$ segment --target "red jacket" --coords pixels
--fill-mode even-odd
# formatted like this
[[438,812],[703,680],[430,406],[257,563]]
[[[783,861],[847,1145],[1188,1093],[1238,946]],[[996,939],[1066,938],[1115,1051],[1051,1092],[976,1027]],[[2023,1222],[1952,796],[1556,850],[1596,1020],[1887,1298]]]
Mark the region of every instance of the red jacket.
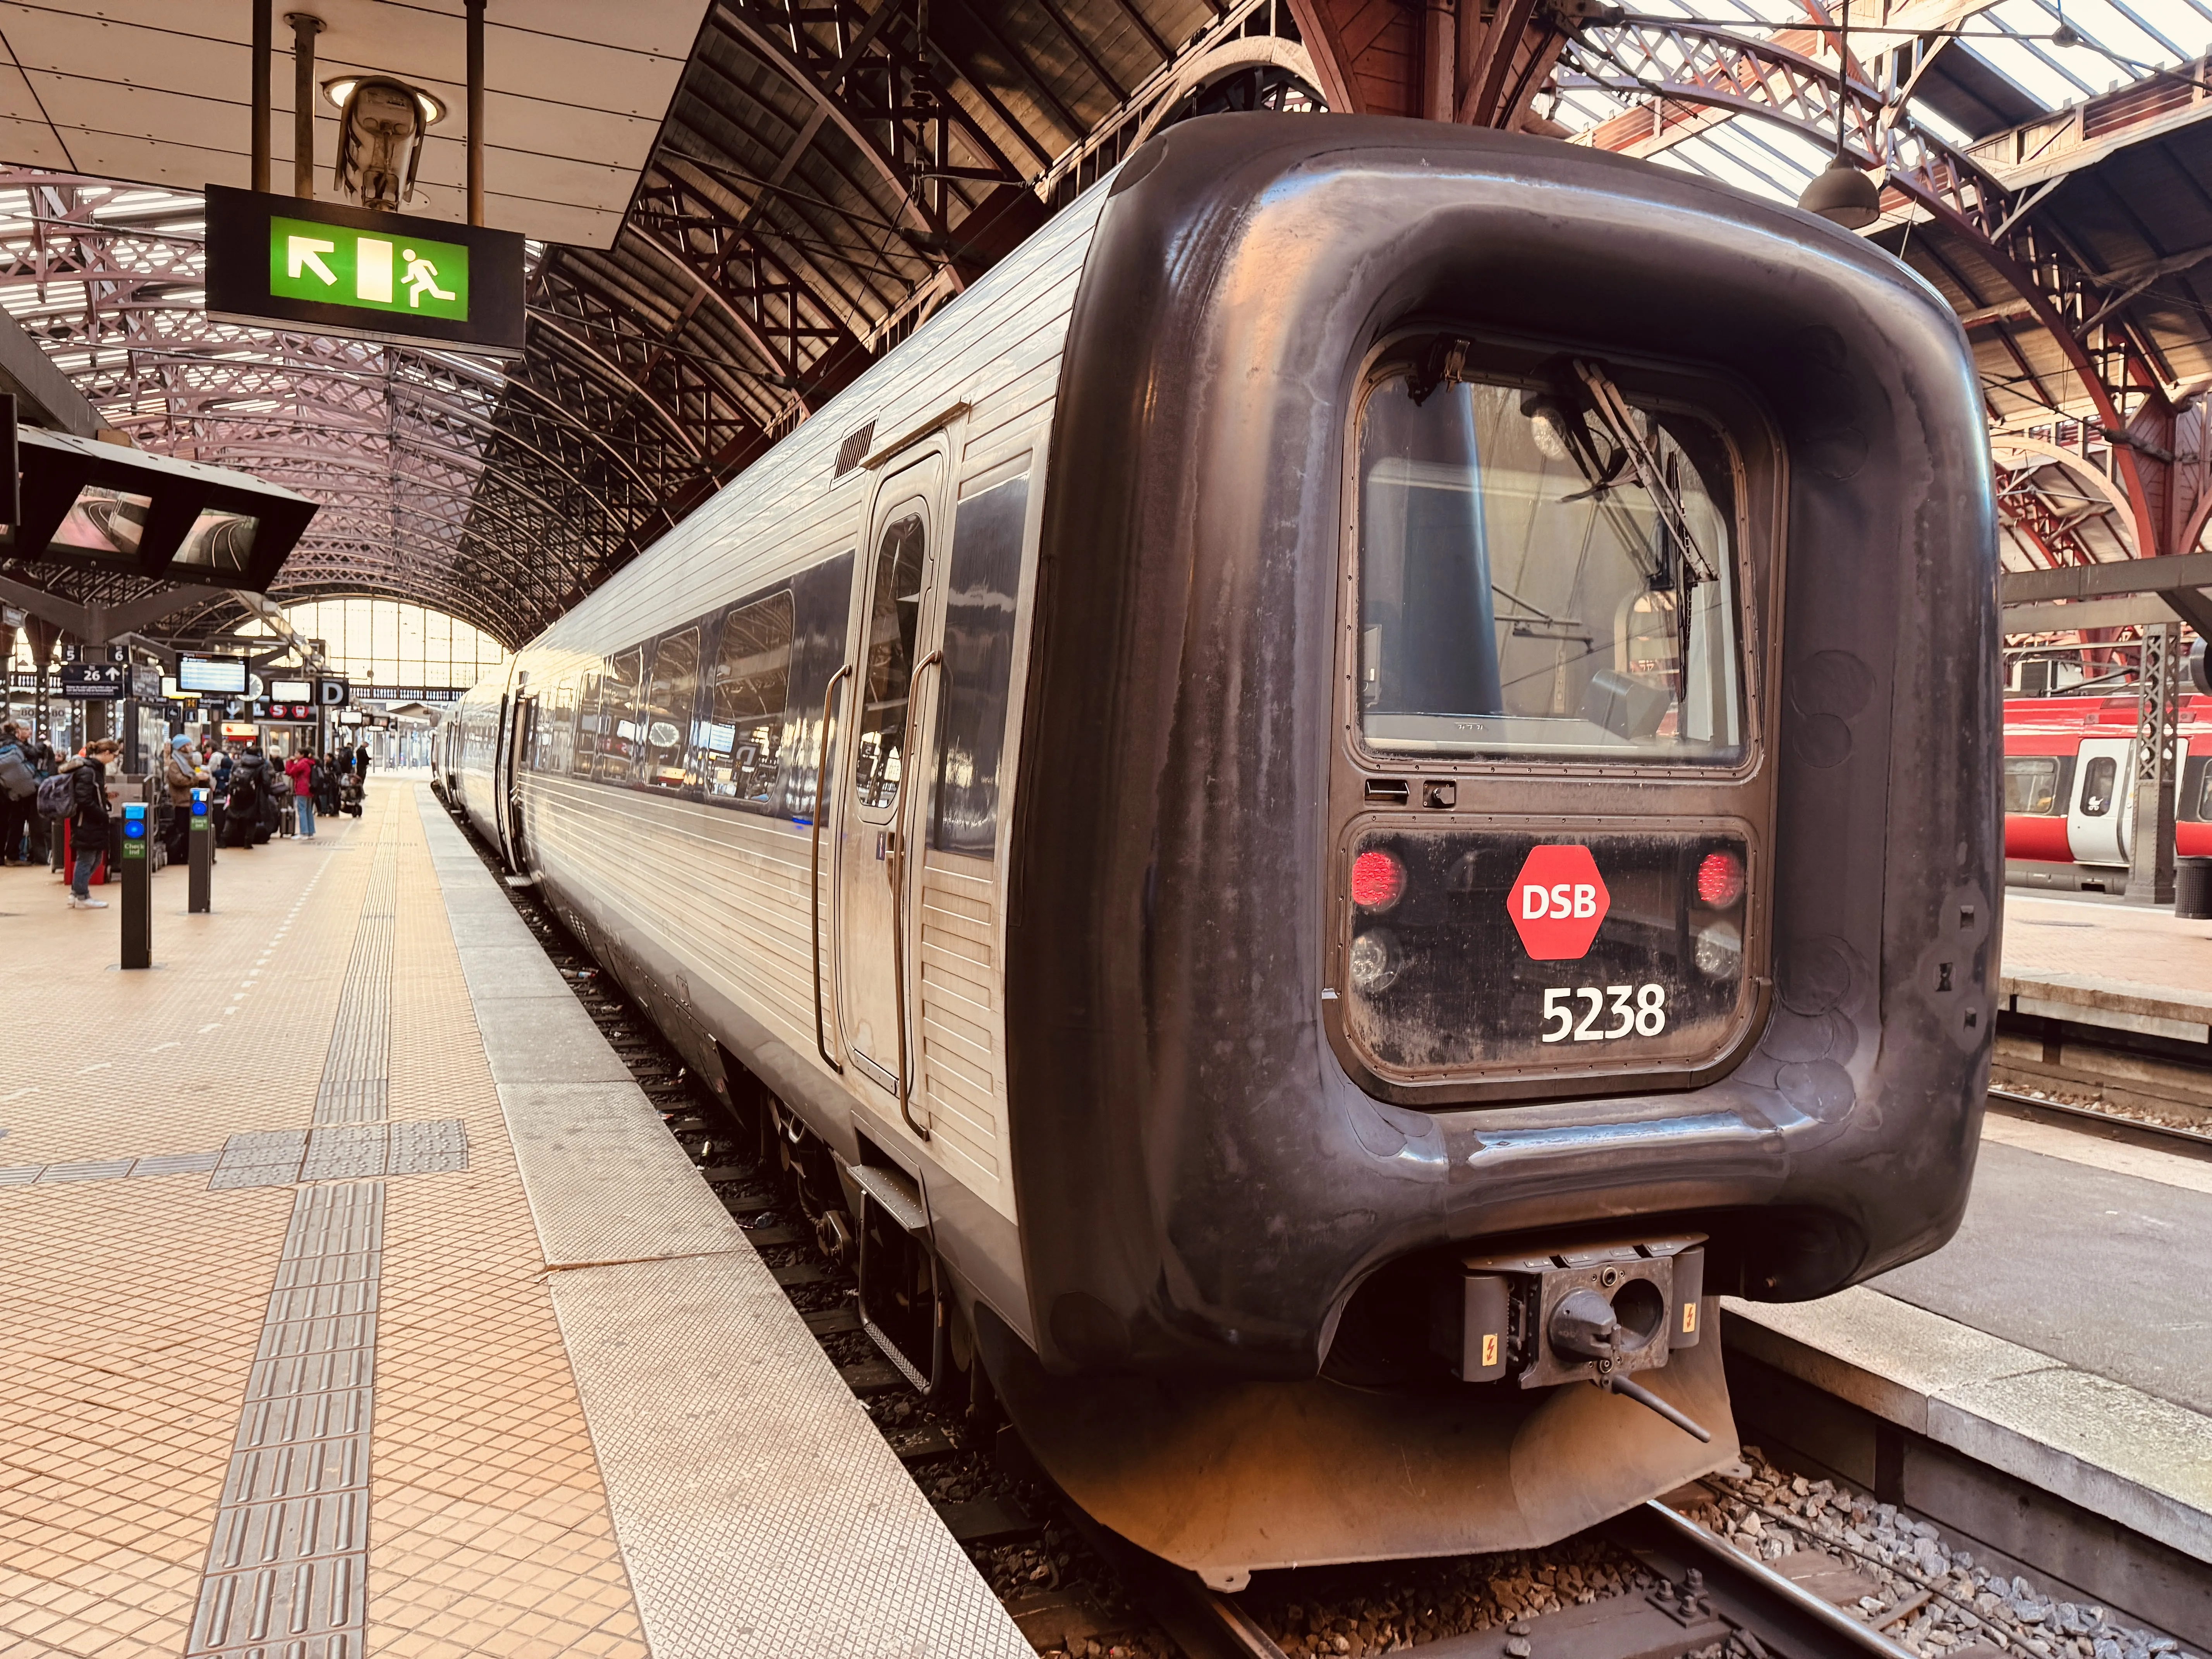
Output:
[[286,763],[284,769],[291,780],[295,796],[304,797],[311,793],[310,778],[313,763],[306,755],[295,755]]

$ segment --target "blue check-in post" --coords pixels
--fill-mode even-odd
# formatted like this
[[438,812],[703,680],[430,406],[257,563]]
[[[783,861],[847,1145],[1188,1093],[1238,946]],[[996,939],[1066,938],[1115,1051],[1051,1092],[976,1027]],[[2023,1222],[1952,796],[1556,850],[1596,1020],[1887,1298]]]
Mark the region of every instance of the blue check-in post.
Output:
[[121,880],[121,967],[125,969],[150,968],[150,884],[149,827],[147,805],[143,802],[124,804],[121,842],[117,860]]
[[209,914],[211,909],[211,868],[213,859],[213,836],[210,789],[195,787],[191,792],[187,842],[188,860],[188,914]]

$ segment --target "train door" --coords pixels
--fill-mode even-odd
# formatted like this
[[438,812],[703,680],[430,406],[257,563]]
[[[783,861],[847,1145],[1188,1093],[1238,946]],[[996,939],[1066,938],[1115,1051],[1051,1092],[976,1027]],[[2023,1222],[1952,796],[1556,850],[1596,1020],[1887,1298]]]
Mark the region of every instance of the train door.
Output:
[[501,787],[497,798],[502,802],[501,823],[508,865],[517,874],[527,874],[528,864],[524,832],[524,805],[521,784],[522,771],[530,763],[534,739],[538,696],[533,693],[517,693],[509,725]]
[[2075,860],[2081,865],[2125,866],[2129,861],[2132,741],[2124,738],[2086,738],[2081,746],[2068,822],[2068,841]]
[[921,768],[914,757],[927,751],[927,714],[938,653],[927,647],[926,629],[936,627],[937,500],[945,461],[940,449],[907,465],[880,485],[863,560],[858,653],[845,680],[836,748],[836,904],[838,1026],[852,1067],[888,1097],[886,1106],[926,1139],[911,1106],[915,1090],[912,1019],[915,906],[911,852]]

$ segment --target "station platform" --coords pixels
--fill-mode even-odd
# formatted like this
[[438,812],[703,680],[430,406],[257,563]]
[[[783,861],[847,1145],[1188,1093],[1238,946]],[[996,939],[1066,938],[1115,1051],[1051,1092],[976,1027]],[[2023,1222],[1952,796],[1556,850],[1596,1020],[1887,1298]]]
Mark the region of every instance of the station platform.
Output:
[[1994,1081],[2000,1085],[2041,1091],[2155,1115],[2173,1124],[2212,1128],[2212,921],[2178,919],[2170,909],[2129,904],[2116,899],[2036,897],[2014,890],[2007,894]]
[[424,787],[374,776],[363,818],[219,858],[212,915],[187,916],[182,871],[155,877],[153,969],[118,969],[118,911],[71,911],[50,872],[0,869],[7,1016],[0,1024],[0,1651],[16,1657],[225,1655],[348,1659],[362,1655],[1028,1656],[1019,1632],[486,870]]
[[1972,1198],[1961,1230],[1942,1251],[1820,1302],[1778,1305],[1724,1301],[1723,1333],[1729,1350],[1903,1432],[1886,1440],[1820,1418],[1812,1395],[1766,1399],[1767,1422],[1741,1420],[1746,1438],[1775,1431],[1859,1484],[1934,1516],[2091,1601],[2125,1608],[2144,1622],[2201,1642],[2212,1627],[2212,1282],[2192,1267],[2212,1250],[2212,1163],[1992,1109],[1986,1118]]

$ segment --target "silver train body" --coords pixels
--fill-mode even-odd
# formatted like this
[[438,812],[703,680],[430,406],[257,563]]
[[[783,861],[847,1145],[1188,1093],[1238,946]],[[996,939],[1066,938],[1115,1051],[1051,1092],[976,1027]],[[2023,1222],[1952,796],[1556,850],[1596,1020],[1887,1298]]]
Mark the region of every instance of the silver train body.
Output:
[[1999,844],[1993,510],[1972,363],[1941,298],[1857,238],[1703,181],[1553,142],[1364,118],[1237,116],[1193,120],[1158,137],[467,696],[441,731],[438,785],[799,1175],[822,1239],[856,1261],[866,1328],[921,1386],[1001,1402],[1047,1471],[1102,1521],[1224,1585],[1261,1566],[1535,1545],[1621,1510],[1734,1455],[1712,1297],[1820,1296],[1940,1245],[1963,1212],[1990,1040]]

